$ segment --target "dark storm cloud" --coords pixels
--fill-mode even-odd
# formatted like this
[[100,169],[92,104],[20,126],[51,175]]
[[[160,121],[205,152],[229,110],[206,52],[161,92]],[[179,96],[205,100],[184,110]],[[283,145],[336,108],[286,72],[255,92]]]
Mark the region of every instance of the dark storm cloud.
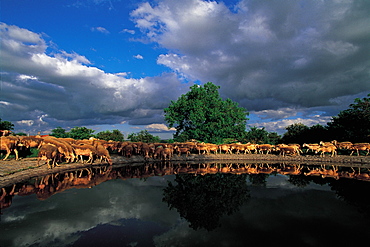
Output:
[[[237,101],[243,106],[252,111],[273,110],[279,111],[292,108],[307,109],[331,106],[337,108],[337,98],[351,96],[352,101],[355,95],[370,91],[369,74],[370,27],[369,22],[370,3],[366,1],[241,1],[231,9],[221,2],[190,0],[178,2],[164,0],[155,5],[144,3],[131,14],[137,25],[147,37],[172,51],[158,56],[158,63],[165,65],[187,78],[204,82],[211,81],[221,86],[221,94]],[[344,109],[349,105],[341,105],[340,109]]]

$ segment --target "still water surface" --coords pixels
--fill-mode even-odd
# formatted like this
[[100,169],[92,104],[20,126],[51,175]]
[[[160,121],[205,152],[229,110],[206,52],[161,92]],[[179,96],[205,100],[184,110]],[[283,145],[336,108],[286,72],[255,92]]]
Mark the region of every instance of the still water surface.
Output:
[[[302,168],[298,176],[279,172],[280,164],[268,165],[253,165],[249,167],[268,167],[274,169],[268,173],[221,172],[221,168],[231,164],[217,164],[218,171],[206,169],[203,165],[182,165],[156,164],[112,169],[104,167],[76,171],[34,179],[3,189],[0,228],[0,246],[188,246],[243,246],[252,245],[265,246],[269,245],[288,246],[352,246],[366,242],[370,231],[370,219],[368,199],[370,194],[370,182],[343,177],[356,172],[351,168],[339,168],[341,177],[306,176],[310,168]],[[241,165],[233,164],[234,170]],[[8,195],[4,197],[4,190]]]

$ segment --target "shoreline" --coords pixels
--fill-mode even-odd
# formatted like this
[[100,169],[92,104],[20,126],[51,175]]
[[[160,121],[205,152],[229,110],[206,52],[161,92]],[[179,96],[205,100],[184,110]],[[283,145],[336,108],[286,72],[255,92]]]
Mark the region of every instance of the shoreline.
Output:
[[[166,161],[150,158],[145,160],[143,156],[133,156],[129,158],[117,155],[112,155],[113,167],[149,163],[165,162],[194,164],[205,163],[265,163],[272,164],[276,163],[297,164],[322,165],[329,165],[366,168],[370,169],[370,156],[357,156],[341,155],[333,157],[327,156],[322,157],[315,155],[287,156],[283,156],[272,154],[215,154],[205,155],[191,154],[188,156],[183,155],[181,156],[174,155],[171,160],[166,160]],[[93,163],[92,165],[80,163],[64,163],[59,166],[49,170],[45,164],[37,166],[37,157],[34,158],[25,158],[17,161],[13,159],[12,160],[0,161],[0,188],[35,177],[38,177],[60,172],[67,172],[73,170],[91,167],[105,166],[109,163]]]

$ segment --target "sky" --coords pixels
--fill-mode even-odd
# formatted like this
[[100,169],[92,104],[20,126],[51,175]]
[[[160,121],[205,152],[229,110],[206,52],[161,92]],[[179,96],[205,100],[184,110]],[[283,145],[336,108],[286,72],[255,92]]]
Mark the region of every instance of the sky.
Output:
[[78,126],[85,126],[97,132],[118,129],[126,136],[144,129],[162,138],[171,138],[174,131],[166,126],[163,109],[183,94],[195,83],[202,85],[209,81],[219,86],[222,99],[230,98],[249,111],[248,127],[264,128],[270,132],[284,133],[286,127],[294,123],[302,123],[308,126],[319,124],[324,125],[341,111],[347,109],[354,99],[366,97],[370,90],[370,1],[335,0],[331,1],[296,0],[278,1],[229,0],[221,1],[184,0],[157,0],[153,1],[137,0],[34,0],[1,0],[0,5],[0,77],[0,119],[13,122],[16,132],[47,134],[56,127],[68,129]]

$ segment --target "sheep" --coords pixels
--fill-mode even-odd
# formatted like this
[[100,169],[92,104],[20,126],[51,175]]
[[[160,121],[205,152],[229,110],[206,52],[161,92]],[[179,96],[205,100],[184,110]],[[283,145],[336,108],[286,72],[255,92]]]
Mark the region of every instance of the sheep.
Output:
[[57,162],[59,162],[61,155],[59,151],[58,152],[58,148],[53,145],[47,144],[45,144],[40,147],[38,155],[38,161],[37,163],[39,167],[39,164],[40,160],[46,160],[46,163],[44,164],[47,164],[49,169],[51,169],[56,166],[59,166]]

